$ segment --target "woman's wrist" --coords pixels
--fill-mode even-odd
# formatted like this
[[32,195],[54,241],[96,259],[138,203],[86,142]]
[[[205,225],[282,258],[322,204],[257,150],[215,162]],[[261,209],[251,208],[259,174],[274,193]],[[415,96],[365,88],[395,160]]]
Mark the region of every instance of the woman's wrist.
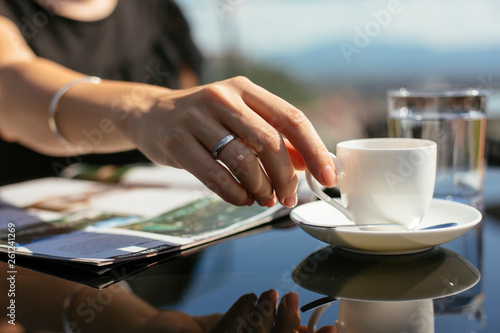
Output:
[[144,139],[145,123],[144,116],[157,106],[159,100],[165,98],[165,95],[169,94],[170,90],[166,88],[146,84],[136,83],[110,82],[105,89],[109,90],[110,96],[113,96],[109,102],[109,115],[117,129],[130,144],[137,148],[141,142],[141,138]]
[[70,90],[60,99],[57,119],[59,128],[66,138],[71,143],[78,154],[115,152],[136,148],[137,141],[136,137],[141,133],[135,133],[137,122],[143,113],[147,113],[155,103],[155,98],[161,94],[157,92],[163,88],[137,83],[106,80],[102,80],[100,85],[81,85]]

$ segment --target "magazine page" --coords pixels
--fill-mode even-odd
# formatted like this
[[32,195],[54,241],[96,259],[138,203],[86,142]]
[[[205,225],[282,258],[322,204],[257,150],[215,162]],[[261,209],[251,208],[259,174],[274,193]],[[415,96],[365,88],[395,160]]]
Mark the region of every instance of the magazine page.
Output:
[[[33,255],[48,258],[101,265],[174,251],[185,249],[246,230],[270,221],[287,210],[277,205],[272,208],[258,206],[244,207],[234,206],[214,197],[204,197],[186,205],[151,218],[145,218],[135,215],[121,215],[89,211],[76,214],[53,221],[35,225],[17,232],[16,236],[17,254]],[[8,247],[7,238],[3,237],[0,241],[0,249]]]
[[290,210],[278,204],[270,208],[257,205],[247,206],[234,206],[213,195],[205,196],[184,206],[150,218],[140,220],[120,227],[137,232],[143,232],[157,235],[161,235],[180,244],[180,248],[183,249],[252,228],[258,225],[263,224],[284,215]]
[[84,209],[88,204],[88,199],[94,194],[106,191],[113,187],[101,183],[67,179],[53,177],[37,179],[3,186],[0,187],[0,233],[5,232],[9,223],[13,223],[16,227],[16,231],[38,224],[59,219],[68,214],[68,212]]
[[[102,264],[111,262],[110,257],[126,254],[138,254],[142,251],[154,248],[172,248],[180,245],[173,242],[168,242],[164,236],[161,240],[151,235],[140,236],[141,232],[128,232],[125,228],[121,233],[116,231],[118,227],[139,219],[136,215],[122,215],[89,211],[63,217],[57,220],[37,224],[21,230],[16,228],[15,240],[17,244],[16,255],[34,255],[47,258]],[[3,236],[0,240],[0,247],[6,248],[8,244],[7,239]]]
[[50,210],[69,210],[72,206],[85,205],[86,200],[94,194],[105,191],[111,188],[112,186],[96,182],[72,179],[68,179],[55,177],[48,177],[2,186],[0,188],[0,201],[15,207],[22,208],[36,208]]
[[190,190],[174,188],[138,187],[125,188],[123,187],[116,187],[114,189],[94,195],[88,198],[88,202],[86,207],[94,210],[141,216],[142,217],[149,217],[161,214],[195,201],[201,198],[214,195],[208,189],[204,190]]
[[[16,226],[16,254],[99,265],[106,265],[122,261],[141,258],[171,251],[177,251],[215,240],[256,226],[270,221],[277,216],[289,212],[280,205],[270,208],[254,205],[250,207],[237,207],[225,202],[206,189],[143,187],[101,186],[91,181],[52,178],[11,185],[6,189],[1,188],[0,199],[8,203],[9,209],[0,209],[0,225],[12,223]],[[33,219],[28,210],[45,208],[48,214],[44,216],[40,214]],[[9,243],[5,233],[0,238],[0,251],[7,251]],[[23,224],[18,222],[29,221]],[[68,195],[64,192],[67,188]]]
[[9,223],[13,223],[15,225],[17,230],[23,229],[33,225],[39,224],[44,222],[54,220],[59,218],[63,215],[57,212],[34,209],[24,209],[12,206],[1,201],[0,202],[0,233],[6,232],[8,228]]

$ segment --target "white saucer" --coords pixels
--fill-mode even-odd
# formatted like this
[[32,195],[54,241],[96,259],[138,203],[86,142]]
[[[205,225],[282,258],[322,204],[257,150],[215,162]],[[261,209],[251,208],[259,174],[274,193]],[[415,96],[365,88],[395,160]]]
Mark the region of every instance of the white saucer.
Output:
[[293,209],[290,214],[291,219],[301,228],[313,237],[325,242],[353,252],[373,254],[405,254],[419,252],[450,241],[459,237],[478,224],[483,217],[477,209],[467,205],[447,200],[433,199],[429,208],[423,218],[419,227],[423,228],[449,222],[456,222],[455,226],[436,229],[411,231],[395,227],[394,229],[386,227],[380,228],[359,228],[353,227],[329,229],[323,226],[328,225],[340,225],[353,224],[353,222],[347,219],[342,213],[323,201],[316,201],[299,206]]

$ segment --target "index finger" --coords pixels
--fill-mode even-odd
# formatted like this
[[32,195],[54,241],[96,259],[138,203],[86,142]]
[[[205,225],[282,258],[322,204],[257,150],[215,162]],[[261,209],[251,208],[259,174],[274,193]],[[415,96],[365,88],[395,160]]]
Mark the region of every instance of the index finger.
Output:
[[335,186],[337,182],[337,178],[335,172],[335,167],[327,149],[308,118],[299,110],[287,102],[263,88],[248,81],[247,86],[242,92],[242,97],[245,103],[272,126],[286,137],[297,151],[305,162],[308,169],[319,182],[324,185],[330,187]]

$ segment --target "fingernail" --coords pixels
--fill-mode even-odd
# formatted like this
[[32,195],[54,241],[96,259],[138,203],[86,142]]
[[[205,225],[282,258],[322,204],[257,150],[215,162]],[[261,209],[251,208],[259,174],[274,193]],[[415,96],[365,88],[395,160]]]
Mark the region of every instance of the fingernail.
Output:
[[277,201],[276,196],[273,192],[273,195],[267,202],[262,205],[268,207],[273,207],[276,203]]
[[275,305],[278,303],[279,297],[277,290],[271,289],[265,292],[265,293],[271,302]]
[[289,293],[287,302],[289,306],[290,306],[293,308],[298,308],[299,304],[299,298],[297,293],[293,292],[292,292],[290,293]]
[[326,333],[339,333],[339,329],[336,327],[328,327],[326,331]]
[[281,304],[293,308],[298,308],[298,294],[297,294],[294,292],[290,292],[282,297]]
[[248,293],[250,294],[246,294],[240,297],[240,299],[243,299],[249,303],[256,303],[257,299],[258,299],[257,295],[253,293]]
[[332,187],[336,185],[337,183],[337,177],[335,172],[331,166],[327,164],[321,171],[322,184],[328,187]]
[[283,205],[289,208],[292,208],[296,206],[298,202],[298,198],[296,192],[295,194],[289,197],[284,199],[283,201]]
[[285,295],[281,298],[280,305],[288,306],[287,305],[287,295]]
[[270,298],[272,302],[276,305],[278,303],[279,297],[278,293],[277,291],[272,289],[271,291],[270,289]]

